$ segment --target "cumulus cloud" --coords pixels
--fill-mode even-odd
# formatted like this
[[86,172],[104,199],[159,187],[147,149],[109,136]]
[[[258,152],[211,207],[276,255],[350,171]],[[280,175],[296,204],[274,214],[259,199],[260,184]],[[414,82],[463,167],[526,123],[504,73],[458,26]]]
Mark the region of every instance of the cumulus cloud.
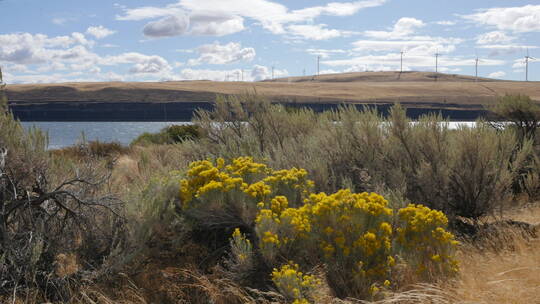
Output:
[[445,26],[452,26],[456,24],[456,22],[455,21],[443,20],[444,21],[439,21],[435,22],[435,24]]
[[319,56],[321,56],[321,58],[327,58],[334,54],[344,54],[348,52],[342,49],[316,49],[310,48],[312,49],[307,49],[306,52],[312,55]]
[[47,35],[39,34],[21,33],[0,35],[0,61],[2,61],[19,64],[44,64],[55,59],[74,60],[90,54],[86,47],[92,46],[93,42],[86,39],[83,34],[75,32],[68,36],[64,36],[48,37]]
[[[347,59],[321,61],[322,64],[333,67],[337,67],[341,66],[349,68],[344,71],[351,71],[350,67],[357,67],[355,71],[374,70],[395,70],[399,69],[401,56],[400,53],[390,53],[388,54],[359,56]],[[407,70],[415,68],[430,69],[435,66],[435,61],[434,57],[421,56],[415,55],[406,55],[404,58],[404,69]],[[439,63],[440,71],[444,71],[444,68],[462,66],[475,66],[475,60],[458,57],[446,56],[441,56],[439,59]],[[505,64],[505,62],[501,60],[495,60],[483,60],[483,66],[496,66]]]
[[[192,34],[199,35],[211,35],[220,36],[234,33],[244,30],[243,18],[253,19],[265,29],[275,34],[287,34],[286,26],[294,24],[303,24],[322,15],[339,16],[351,16],[363,9],[383,5],[387,0],[368,0],[348,2],[334,2],[321,6],[315,6],[294,10],[290,10],[284,5],[268,0],[208,0],[204,1],[196,0],[181,0],[176,3],[170,4],[164,7],[158,7],[148,6],[129,9],[123,7],[123,14],[117,16],[117,20],[142,20],[160,18],[164,19],[169,17],[185,14],[189,16]],[[329,35],[327,29],[324,35]]]
[[208,14],[192,14],[190,18],[192,25],[190,30],[190,34],[194,35],[217,36],[223,36],[236,33],[244,30],[243,18],[239,16],[227,16],[216,14],[214,15],[206,13]]
[[184,34],[187,30],[189,25],[189,18],[184,15],[176,15],[162,18],[156,21],[148,23],[144,26],[143,31],[144,35],[148,37],[167,37],[176,36]]
[[431,55],[437,52],[442,53],[448,53],[452,52],[456,49],[456,45],[462,42],[462,40],[457,38],[424,37],[411,37],[411,40],[361,40],[353,42],[354,50],[359,52],[396,51],[404,51],[411,55]]
[[[202,80],[225,81],[235,81],[244,79],[244,81],[258,81],[268,79],[270,79],[272,75],[271,69],[265,66],[258,65],[254,65],[252,69],[250,70],[233,69],[227,70],[199,69],[188,68],[181,70],[178,76],[179,79],[188,80]],[[274,77],[286,77],[288,74],[287,70],[274,69]]]
[[145,55],[140,53],[134,52],[130,52],[114,56],[108,56],[104,58],[99,62],[104,65],[132,64],[133,64],[129,70],[130,73],[138,74],[151,73],[149,74],[161,73],[165,73],[169,72],[172,68],[165,59],[159,56],[155,55]]
[[496,44],[509,42],[515,39],[516,38],[508,36],[505,32],[499,31],[492,31],[478,36],[477,39],[476,43],[479,44]]
[[291,25],[287,27],[288,33],[294,36],[294,37],[313,40],[325,40],[337,37],[343,36],[345,34],[338,30],[334,29],[330,29],[326,28],[326,25],[322,24],[316,25]]
[[463,18],[474,22],[478,24],[494,27],[500,30],[505,30],[517,32],[540,32],[540,5],[527,5],[519,7],[500,7],[485,9],[481,10],[474,14],[466,15],[462,16]]
[[[91,50],[93,41],[89,40],[82,33],[72,33],[71,35],[50,37],[42,34],[17,33],[0,35],[0,63],[12,72],[23,73],[28,75],[11,75],[11,81],[22,82],[59,82],[68,79],[72,81],[107,80],[102,72],[101,66],[118,66],[127,65],[126,71],[133,75],[139,75],[137,80],[143,80],[147,75],[159,79],[171,77],[172,69],[166,59],[156,55],[148,55],[132,52],[102,57]],[[92,79],[80,77],[79,75],[93,75]],[[62,70],[64,74],[51,73]],[[119,79],[115,75],[114,79]]]
[[403,17],[398,20],[394,25],[391,31],[365,31],[364,34],[366,36],[379,39],[402,39],[414,33],[418,29],[425,26],[425,23],[421,20],[407,17]]
[[116,33],[116,32],[105,27],[101,25],[97,26],[92,26],[87,29],[86,33],[93,36],[98,39],[101,39]]
[[231,42],[227,44],[222,45],[217,42],[200,46],[196,50],[199,55],[198,59],[192,59],[188,61],[188,65],[192,66],[205,63],[210,64],[227,64],[242,61],[252,61],[256,54],[255,49],[250,47],[243,49],[240,43]]
[[274,76],[274,78],[280,78],[288,76],[288,71],[284,69],[282,70],[278,69],[274,69],[273,74],[272,76],[272,69],[265,66],[258,65],[254,65],[254,66],[251,72],[251,79],[254,81],[259,81],[263,80],[270,79]]
[[481,45],[477,46],[477,48],[486,49],[490,51],[488,56],[493,56],[508,55],[522,52],[526,50],[527,49],[536,49],[539,47],[530,45],[508,44],[488,44],[486,45]]
[[495,71],[497,72],[493,72],[488,75],[489,78],[501,78],[507,75],[506,74],[504,71]]

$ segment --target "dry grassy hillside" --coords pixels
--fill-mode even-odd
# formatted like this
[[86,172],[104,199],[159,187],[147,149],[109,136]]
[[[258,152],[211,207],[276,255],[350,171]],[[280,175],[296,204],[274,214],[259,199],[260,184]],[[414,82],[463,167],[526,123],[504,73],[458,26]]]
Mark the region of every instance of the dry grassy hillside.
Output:
[[492,102],[498,95],[511,94],[525,94],[540,102],[540,83],[534,82],[500,81],[482,78],[477,82],[469,76],[415,72],[400,73],[394,72],[365,72],[363,73],[350,73],[303,77],[292,77],[259,82],[174,81],[168,82],[110,82],[9,85],[7,89],[8,99],[13,102],[89,101],[161,102],[166,101],[213,101],[216,94],[236,94],[254,90],[275,100],[305,102],[398,102],[421,105],[427,103],[443,104],[450,103],[477,105]]

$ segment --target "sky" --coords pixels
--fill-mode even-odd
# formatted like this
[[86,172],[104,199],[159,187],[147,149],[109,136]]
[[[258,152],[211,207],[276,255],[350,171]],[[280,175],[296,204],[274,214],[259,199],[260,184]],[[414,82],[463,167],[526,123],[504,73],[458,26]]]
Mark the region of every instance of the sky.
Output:
[[439,54],[437,71],[454,74],[474,75],[477,57],[479,76],[513,80],[525,80],[525,57],[529,52],[529,80],[540,81],[540,54],[540,1],[500,0],[362,0],[358,1],[284,0],[115,0],[0,0],[0,65],[6,83],[39,83],[85,81],[164,81],[175,80],[258,81],[266,79],[316,74],[319,59],[319,74],[351,72],[400,70],[401,54],[405,71],[435,71],[435,54]]

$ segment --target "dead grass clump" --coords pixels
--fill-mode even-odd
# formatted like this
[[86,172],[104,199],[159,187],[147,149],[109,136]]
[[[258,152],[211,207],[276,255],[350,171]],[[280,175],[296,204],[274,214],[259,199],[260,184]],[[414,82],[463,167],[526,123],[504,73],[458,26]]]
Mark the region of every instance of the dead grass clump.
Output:
[[540,278],[538,274],[540,270],[540,243],[538,239],[527,241],[519,237],[519,232],[514,234],[512,250],[506,250],[502,252],[489,250],[477,250],[470,248],[465,248],[460,256],[462,272],[460,280],[455,290],[458,297],[464,301],[479,303],[538,303],[538,294],[540,294]]

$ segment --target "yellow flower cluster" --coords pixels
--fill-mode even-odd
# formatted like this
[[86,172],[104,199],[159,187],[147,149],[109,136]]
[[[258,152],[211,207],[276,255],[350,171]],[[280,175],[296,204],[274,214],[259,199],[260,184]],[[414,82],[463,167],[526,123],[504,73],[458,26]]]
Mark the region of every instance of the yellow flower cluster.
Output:
[[279,269],[274,268],[271,275],[272,280],[276,286],[289,302],[296,303],[310,303],[308,300],[316,287],[320,285],[320,281],[314,275],[306,275],[299,271],[299,266],[291,262],[289,264],[285,264]]
[[[232,174],[230,175],[236,176],[240,176],[240,177],[244,176],[248,174],[257,174],[255,173],[267,174],[272,171],[264,164],[254,162],[251,157],[238,157],[240,158],[233,159],[231,164],[226,166],[226,170]],[[223,162],[223,160],[220,161]]]
[[215,166],[212,162],[207,160],[197,161],[190,164],[187,174],[188,179],[182,179],[180,182],[180,197],[185,208],[194,198],[198,198],[204,194],[212,191],[227,192],[233,189],[248,187],[241,177],[232,177],[232,175],[227,172],[223,171],[224,165],[224,159],[218,159]]
[[[349,271],[348,278],[356,277],[360,281],[377,281],[386,279],[395,260],[391,255],[392,229],[391,223],[392,210],[387,207],[387,201],[380,195],[373,193],[363,193],[357,194],[345,189],[330,195],[324,193],[312,194],[304,201],[304,205],[298,208],[282,208],[287,205],[283,202],[270,209],[262,209],[256,221],[256,230],[258,234],[263,236],[260,240],[260,248],[264,256],[270,259],[276,256],[280,248],[284,252],[290,250],[288,244],[299,241],[312,252],[319,252],[331,269],[338,271]],[[338,264],[346,269],[339,269]]]
[[247,239],[245,235],[241,233],[239,228],[236,228],[233,233],[230,241],[231,249],[232,256],[236,259],[236,265],[245,264],[250,264],[253,256],[253,247],[249,239]]
[[429,208],[422,205],[411,204],[406,207],[399,210],[398,215],[401,226],[397,230],[397,240],[399,245],[403,247],[405,253],[413,257],[416,262],[417,272],[423,274],[431,266],[431,273],[434,269],[446,274],[457,273],[459,270],[457,261],[453,258],[455,247],[459,244],[455,239],[453,234],[445,230],[448,220],[444,213]]
[[[232,210],[247,210],[252,212],[245,224],[254,226],[259,244],[258,248],[268,264],[276,263],[280,258],[300,260],[307,254],[326,263],[328,280],[353,284],[347,288],[368,295],[378,288],[390,287],[389,276],[398,255],[420,273],[435,269],[444,274],[450,274],[458,271],[457,263],[454,259],[454,253],[457,243],[451,233],[445,230],[448,220],[444,214],[421,205],[412,204],[399,210],[395,218],[385,199],[376,193],[354,193],[347,189],[340,190],[333,194],[313,193],[313,182],[307,179],[307,170],[295,168],[275,171],[249,157],[239,157],[228,162],[221,158],[213,162],[206,160],[191,163],[185,179],[180,181],[180,195],[184,208],[196,208],[195,204],[229,204]],[[308,303],[303,290],[316,283],[312,277],[303,275],[298,270],[298,265],[291,264],[273,272],[272,277],[277,287],[295,303]],[[253,248],[249,240],[237,229],[232,235],[231,247],[238,263],[249,262],[253,255]],[[209,211],[216,212],[213,206]]]
[[271,199],[277,195],[287,195],[295,202],[301,201],[313,186],[313,182],[307,179],[307,170],[294,168],[287,170],[274,171],[263,164],[257,163],[250,157],[240,157],[232,160],[227,166],[225,159],[219,158],[214,163],[208,160],[197,161],[190,164],[186,177],[180,181],[180,196],[184,208],[188,208],[190,203],[196,199],[201,199],[205,194],[216,193],[224,194],[234,190],[248,195],[247,200],[255,200],[255,203],[259,203],[260,208],[266,207],[271,203]]

